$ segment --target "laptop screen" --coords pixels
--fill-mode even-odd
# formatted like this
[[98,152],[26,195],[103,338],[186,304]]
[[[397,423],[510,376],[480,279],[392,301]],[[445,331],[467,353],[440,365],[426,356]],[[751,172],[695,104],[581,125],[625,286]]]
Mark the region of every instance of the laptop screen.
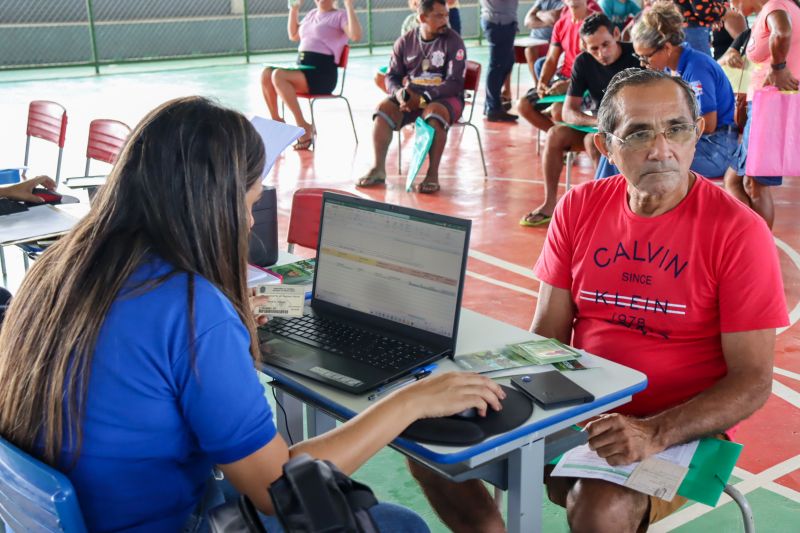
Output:
[[470,222],[440,215],[368,201],[338,196],[331,198],[326,195],[323,207],[321,230],[318,248],[314,298],[365,314],[446,337],[452,337],[455,333],[470,226]]

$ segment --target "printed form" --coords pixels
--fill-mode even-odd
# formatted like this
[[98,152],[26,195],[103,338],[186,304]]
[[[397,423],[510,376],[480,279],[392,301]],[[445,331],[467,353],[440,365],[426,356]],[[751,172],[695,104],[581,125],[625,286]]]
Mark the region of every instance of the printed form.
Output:
[[565,453],[552,473],[552,476],[601,479],[670,501],[675,495],[688,470],[689,465],[700,441],[696,441],[672,447],[642,461],[622,466],[611,466],[605,459],[601,458],[585,444],[577,447]]

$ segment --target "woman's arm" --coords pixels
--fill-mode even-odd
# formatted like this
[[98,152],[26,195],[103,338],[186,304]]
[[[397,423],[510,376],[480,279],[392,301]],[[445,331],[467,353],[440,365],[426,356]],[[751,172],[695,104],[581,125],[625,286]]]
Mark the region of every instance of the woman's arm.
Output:
[[281,475],[282,466],[290,457],[305,453],[317,458],[331,461],[345,473],[349,475],[381,449],[392,441],[409,425],[417,419],[451,415],[471,407],[478,407],[479,416],[484,416],[489,408],[500,410],[500,399],[506,395],[494,381],[480,375],[460,372],[451,372],[424,379],[399,390],[373,405],[351,420],[335,429],[315,438],[297,444],[289,449],[281,437],[277,436],[259,450],[241,460],[219,467],[238,491],[248,496],[261,511],[270,514],[274,512],[266,488]]
[[302,0],[301,0],[291,6],[289,13],[287,25],[287,30],[289,39],[294,42],[299,42],[300,38],[299,31],[299,13]]
[[350,40],[355,42],[360,41],[362,34],[362,29],[357,15],[355,11],[354,4],[355,0],[344,0],[345,8],[347,15],[347,25],[345,29],[345,32]]

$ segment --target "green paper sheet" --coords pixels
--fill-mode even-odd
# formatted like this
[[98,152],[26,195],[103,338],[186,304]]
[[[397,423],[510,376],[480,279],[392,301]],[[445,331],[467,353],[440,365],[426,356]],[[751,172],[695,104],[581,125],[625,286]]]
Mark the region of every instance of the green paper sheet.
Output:
[[537,104],[560,103],[565,102],[567,95],[565,94],[561,94],[559,95],[548,95],[541,98],[537,100]]
[[411,192],[414,181],[427,156],[434,138],[434,129],[429,125],[419,116],[415,122],[415,135],[413,151],[406,182],[406,192]]
[[311,70],[317,68],[312,65],[285,64],[265,64],[264,67],[267,68],[289,70]]
[[737,461],[742,449],[742,445],[725,440],[713,438],[703,438],[700,442],[692,458],[687,474],[678,490],[678,494],[689,499],[711,506],[716,505]]
[[559,124],[564,125],[581,132],[588,133],[597,133],[598,129],[593,126],[586,126],[571,124],[563,122],[558,122]]

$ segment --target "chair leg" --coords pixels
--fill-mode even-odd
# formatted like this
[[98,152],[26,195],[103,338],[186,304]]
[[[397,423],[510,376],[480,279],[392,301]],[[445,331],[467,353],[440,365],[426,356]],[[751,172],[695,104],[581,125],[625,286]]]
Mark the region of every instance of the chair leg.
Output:
[[571,181],[571,172],[574,161],[575,156],[575,152],[568,150],[566,158],[566,174],[565,179],[566,191],[569,191],[571,186],[570,179]]
[[3,278],[7,277],[7,271],[6,264],[3,247],[0,246],[0,267],[2,271],[2,274]]
[[537,128],[536,133],[536,149],[537,155],[541,155],[541,145],[540,140],[541,134],[541,130]]
[[730,496],[739,507],[742,516],[744,529],[745,533],[755,533],[755,525],[752,510],[745,496],[730,484],[725,485],[724,492]]
[[59,148],[58,158],[57,163],[56,174],[55,179],[56,185],[59,185],[60,179],[60,174],[63,152],[63,148]]
[[401,131],[397,129],[397,141],[398,149],[397,147],[398,159],[398,174],[402,176],[402,160],[401,162],[402,154],[402,144]]
[[29,259],[27,253],[26,254],[24,250],[22,252],[24,268],[24,271],[27,272],[30,266]]
[[[316,134],[316,130],[314,112],[314,98],[310,99],[309,98],[310,113],[311,117],[312,131],[314,135]],[[314,146],[316,150],[316,137],[314,140]]]
[[354,137],[356,144],[358,144],[358,139],[356,129],[352,112],[351,107],[347,98],[343,97],[339,97],[344,100],[348,108],[349,118],[350,116],[351,124],[353,129]]
[[465,122],[464,125],[471,127],[475,131],[477,139],[479,146],[479,151],[481,156],[483,171],[484,171],[485,181],[488,179],[488,173],[483,149],[482,144],[481,137],[480,133],[478,129],[475,125],[471,123]]

